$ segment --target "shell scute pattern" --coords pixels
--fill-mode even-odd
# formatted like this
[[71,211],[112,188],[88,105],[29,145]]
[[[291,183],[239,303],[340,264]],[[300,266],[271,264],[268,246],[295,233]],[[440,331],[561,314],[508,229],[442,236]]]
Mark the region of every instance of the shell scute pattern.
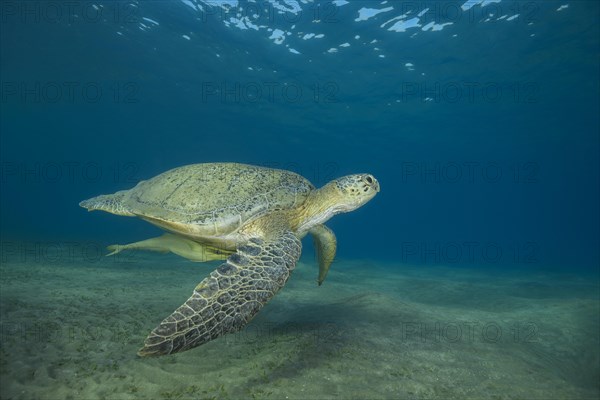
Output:
[[146,181],[141,182],[129,191],[125,204],[128,209],[139,215],[179,223],[192,225],[216,225],[225,233],[236,229],[248,221],[272,211],[284,210],[302,206],[314,187],[308,180],[292,172],[231,163],[232,164],[196,164],[173,169]]

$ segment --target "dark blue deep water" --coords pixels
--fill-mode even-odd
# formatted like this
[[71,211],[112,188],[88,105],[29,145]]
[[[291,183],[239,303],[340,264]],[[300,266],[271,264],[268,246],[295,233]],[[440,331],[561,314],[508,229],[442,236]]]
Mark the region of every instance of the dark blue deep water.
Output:
[[[103,259],[105,245],[146,239],[161,232],[143,221],[98,212],[89,214],[77,204],[83,199],[128,188],[169,169],[192,163],[231,161],[294,170],[319,187],[338,176],[367,171],[379,179],[382,191],[368,204],[352,213],[338,216],[327,224],[338,234],[338,259],[379,261],[392,276],[407,266],[462,268],[512,273],[514,277],[537,270],[573,274],[597,283],[600,254],[600,122],[600,3],[595,1],[475,1],[243,1],[164,0],[84,2],[48,1],[4,1],[0,7],[0,160],[0,229],[3,263],[52,261],[53,265],[75,257]],[[305,240],[305,260],[312,263],[311,241]],[[43,243],[24,251],[15,243]]]
[[[66,4],[37,2],[7,3],[2,15],[1,235],[31,240],[64,238],[120,240],[146,234],[152,228],[140,222],[84,213],[76,204],[84,198],[125,188],[173,167],[198,162],[235,161],[295,170],[318,186],[337,176],[366,170],[380,179],[382,193],[364,209],[330,222],[340,237],[342,256],[396,260],[403,247],[405,260],[414,263],[439,260],[473,262],[498,261],[498,265],[526,262],[570,269],[578,267],[596,268],[599,260],[598,95],[598,4],[594,2],[492,2],[486,6],[447,2],[353,2],[338,7],[332,2],[303,4],[296,12],[278,13],[278,6],[292,10],[296,1],[260,4],[231,1],[197,10],[182,2],[146,1]],[[399,32],[390,30],[405,12],[407,22],[424,10],[418,26]],[[362,8],[388,10],[363,21],[356,21]],[[260,28],[242,29],[229,19],[240,19]],[[429,24],[453,23],[436,31],[423,29]],[[284,41],[277,45],[271,29],[280,29]],[[323,38],[302,39],[308,34],[323,34]]]

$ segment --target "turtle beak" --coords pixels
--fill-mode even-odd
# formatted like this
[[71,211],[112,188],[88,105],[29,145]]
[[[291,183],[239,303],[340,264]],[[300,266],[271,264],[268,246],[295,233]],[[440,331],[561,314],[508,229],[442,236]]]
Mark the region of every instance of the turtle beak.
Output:
[[380,186],[378,181],[374,179],[373,187],[374,189],[377,193],[380,192]]

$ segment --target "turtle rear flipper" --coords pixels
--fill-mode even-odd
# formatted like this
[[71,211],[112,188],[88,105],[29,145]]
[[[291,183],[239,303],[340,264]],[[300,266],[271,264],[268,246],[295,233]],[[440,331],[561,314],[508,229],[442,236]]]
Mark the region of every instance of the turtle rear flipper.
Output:
[[107,246],[107,250],[111,252],[105,255],[108,256],[106,257],[115,255],[117,254],[124,250],[132,248],[128,246],[131,246],[129,245],[122,245],[114,244],[116,245],[111,245]]
[[197,242],[174,234],[167,233],[157,237],[124,245],[111,245],[106,248],[112,252],[106,255],[111,256],[125,250],[144,250],[162,253],[167,253],[171,252],[194,262],[203,262],[215,260],[223,260],[233,252],[203,244]]
[[138,351],[139,356],[154,356],[170,354],[186,350],[198,346],[225,334],[236,332],[245,326],[253,317],[286,283],[301,253],[301,241],[295,234],[289,231],[279,231],[272,234],[267,238],[254,238],[242,246],[196,287],[191,297],[153,330],[146,339],[143,348]]

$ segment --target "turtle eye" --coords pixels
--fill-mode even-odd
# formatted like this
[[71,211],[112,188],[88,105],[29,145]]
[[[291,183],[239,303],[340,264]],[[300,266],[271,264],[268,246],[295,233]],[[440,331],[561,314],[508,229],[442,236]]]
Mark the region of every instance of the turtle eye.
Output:
[[367,183],[372,184],[373,182],[373,178],[369,175],[367,175],[365,179]]

